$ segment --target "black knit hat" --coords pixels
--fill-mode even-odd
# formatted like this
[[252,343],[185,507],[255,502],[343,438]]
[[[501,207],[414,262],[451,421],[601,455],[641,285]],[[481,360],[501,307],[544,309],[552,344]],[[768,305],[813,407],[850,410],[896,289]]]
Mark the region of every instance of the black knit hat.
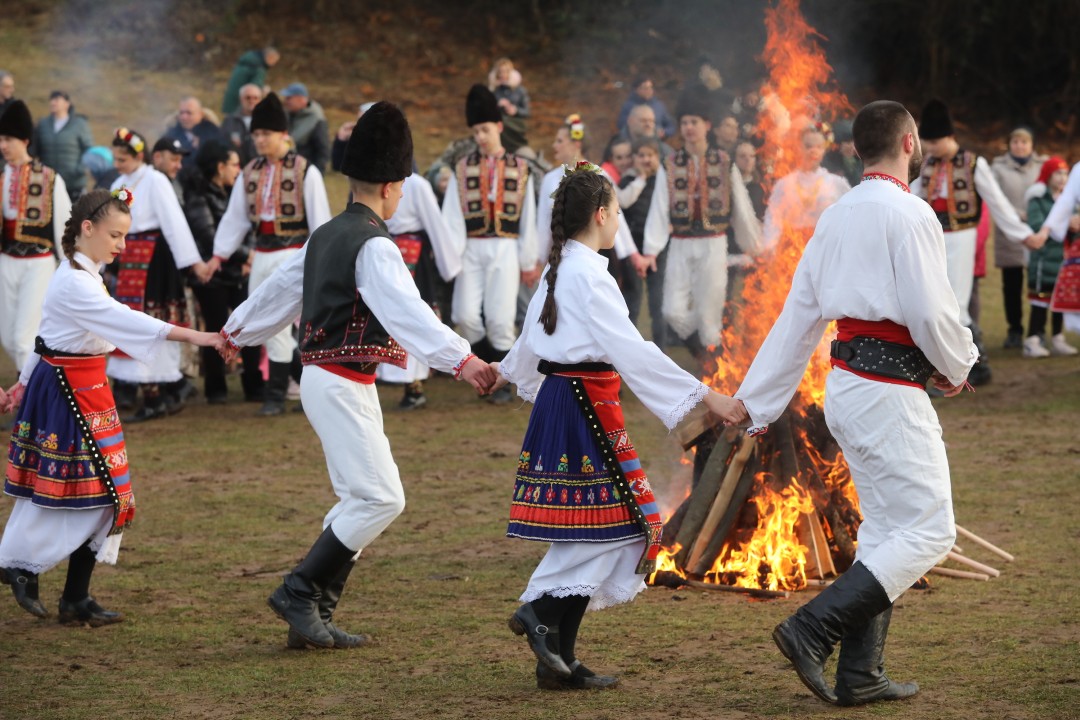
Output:
[[31,115],[25,103],[21,100],[13,100],[0,117],[0,135],[17,138],[28,141],[31,139],[33,131],[33,123]]
[[713,99],[710,92],[702,86],[696,85],[686,89],[679,98],[676,108],[676,119],[680,121],[683,116],[696,116],[712,123],[715,109]]
[[926,104],[921,113],[919,125],[919,135],[921,139],[930,140],[935,140],[954,135],[955,131],[947,106],[940,99],[932,99]]
[[288,118],[284,108],[279,98],[273,91],[266,96],[253,109],[251,118],[250,131],[260,130],[268,130],[278,132],[288,132]]
[[411,175],[413,164],[413,140],[408,122],[401,110],[394,104],[381,100],[367,110],[357,122],[349,138],[342,163],[341,172],[349,177],[363,182],[376,183],[398,182]]
[[486,122],[498,123],[502,121],[502,115],[494,95],[486,86],[479,84],[474,84],[470,90],[467,97],[465,110],[466,120],[469,127]]

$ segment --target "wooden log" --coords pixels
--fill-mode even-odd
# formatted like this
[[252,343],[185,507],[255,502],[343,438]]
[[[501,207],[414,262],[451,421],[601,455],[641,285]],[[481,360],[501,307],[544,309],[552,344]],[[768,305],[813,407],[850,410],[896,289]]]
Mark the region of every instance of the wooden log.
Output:
[[936,566],[930,569],[930,573],[956,578],[986,581],[990,579],[989,575],[982,573],[964,571]]
[[979,572],[995,577],[1000,577],[1000,571],[990,566],[978,562],[954,552],[948,552],[947,558],[954,561],[968,566]]
[[706,464],[716,444],[720,438],[721,432],[714,428],[703,436],[692,449],[693,455],[693,472],[691,488],[697,485]]
[[[736,520],[742,510],[750,491],[754,484],[755,475],[759,472],[760,463],[746,463],[742,469],[737,483],[722,517],[711,536],[706,538],[707,543],[695,564],[684,566],[693,574],[703,575],[711,569],[722,550]],[[749,443],[755,447],[757,443]]]
[[733,444],[741,439],[743,434],[724,432],[716,443],[702,472],[701,479],[693,489],[687,501],[688,506],[677,533],[673,538],[669,536],[667,543],[673,541],[682,547],[675,557],[676,566],[685,567],[685,561],[715,498],[725,471]]
[[846,571],[855,560],[855,546],[836,505],[831,501],[831,497],[816,466],[808,460],[803,463],[796,457],[796,461],[799,465],[800,479],[809,492],[816,508],[822,515],[828,524],[836,546],[837,552],[834,562],[838,572]]
[[998,555],[1010,563],[1015,560],[1014,556],[996,546],[971,532],[956,524],[956,532],[966,538],[978,545]]
[[822,579],[832,577],[837,574],[823,528],[817,512],[802,515],[797,527],[798,540],[808,548],[806,563],[804,570],[808,579]]
[[960,546],[954,545],[951,552],[955,552],[960,554],[964,554],[964,551]]
[[663,536],[665,544],[672,541],[677,535],[690,505],[690,497],[688,496],[680,505],[664,524],[663,532]]
[[708,583],[692,580],[687,580],[685,584],[698,589],[721,592],[733,592],[747,594],[754,597],[765,598],[786,598],[791,595],[788,591],[779,590],[775,591],[771,590],[754,588],[746,588],[727,585]]
[[695,408],[691,410],[675,428],[675,434],[684,450],[688,450],[700,441],[706,435],[721,423],[720,419],[709,412],[704,403],[699,403]]
[[727,467],[722,481],[707,515],[687,556],[685,567],[695,567],[715,534],[718,525],[730,506],[734,492],[745,467],[756,446],[756,442],[748,437],[742,440],[739,448],[732,457]]

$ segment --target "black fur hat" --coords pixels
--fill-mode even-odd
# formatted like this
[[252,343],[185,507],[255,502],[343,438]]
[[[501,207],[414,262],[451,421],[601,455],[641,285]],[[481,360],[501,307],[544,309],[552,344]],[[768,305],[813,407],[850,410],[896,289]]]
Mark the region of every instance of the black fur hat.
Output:
[[255,106],[252,112],[250,131],[260,130],[267,130],[279,132],[288,132],[288,118],[283,105],[275,92],[271,92]]
[[926,104],[921,113],[919,125],[919,137],[927,140],[935,140],[953,135],[955,131],[947,106],[940,99],[932,99]]
[[413,164],[413,140],[408,122],[401,110],[394,104],[384,101],[376,103],[363,114],[354,127],[347,144],[341,170],[343,174],[360,181],[374,183],[398,182],[411,175]]
[[31,115],[25,103],[21,100],[13,100],[0,117],[0,135],[12,137],[28,141],[31,139],[33,131],[33,123]]
[[716,108],[712,94],[702,86],[696,85],[686,89],[679,98],[676,108],[676,121],[680,120],[684,116],[695,116],[703,118],[707,122],[713,123]]
[[502,121],[502,115],[494,95],[486,86],[479,84],[474,84],[470,90],[467,97],[465,110],[466,120],[469,127],[486,122],[492,122],[497,123]]

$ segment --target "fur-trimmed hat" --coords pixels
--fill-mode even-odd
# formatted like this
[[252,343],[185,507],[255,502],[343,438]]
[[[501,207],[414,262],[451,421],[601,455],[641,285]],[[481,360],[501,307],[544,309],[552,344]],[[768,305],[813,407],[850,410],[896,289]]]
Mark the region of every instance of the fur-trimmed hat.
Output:
[[713,98],[710,92],[702,86],[696,85],[684,90],[678,101],[676,108],[676,120],[680,120],[684,116],[697,116],[711,123],[715,113]]
[[919,125],[919,138],[927,140],[935,140],[954,135],[955,131],[947,106],[940,99],[932,99],[926,104],[921,113]]
[[22,100],[13,100],[0,117],[0,135],[17,138],[28,141],[31,139],[33,131],[33,122],[29,109]]
[[381,100],[367,110],[356,123],[347,144],[341,170],[343,174],[362,182],[379,183],[395,182],[403,180],[411,174],[413,165],[413,140],[408,122],[401,110],[394,104]]
[[288,118],[280,99],[274,92],[270,92],[253,109],[251,118],[250,131],[260,130],[268,130],[278,132],[288,132]]
[[502,115],[494,95],[486,86],[479,84],[474,84],[470,90],[467,97],[465,109],[466,121],[469,127],[482,123],[489,122],[497,123],[502,121]]

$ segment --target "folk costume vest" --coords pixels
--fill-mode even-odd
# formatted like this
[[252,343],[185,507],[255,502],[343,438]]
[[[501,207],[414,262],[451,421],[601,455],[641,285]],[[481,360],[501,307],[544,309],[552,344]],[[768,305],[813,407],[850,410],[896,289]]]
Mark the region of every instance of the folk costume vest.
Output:
[[[975,182],[975,169],[978,155],[961,149],[952,160],[944,164],[942,169],[940,160],[935,158],[927,158],[921,173],[921,194],[934,208],[945,232],[959,231],[977,226],[981,217],[981,199],[976,191]],[[939,181],[937,177],[939,172],[943,173],[948,189],[948,199],[942,203],[934,183]]]
[[487,159],[476,151],[459,160],[456,170],[456,177],[459,184],[459,194],[468,237],[499,237],[518,238],[520,230],[520,221],[529,172],[529,168],[523,160],[508,152],[495,161],[495,173],[489,173]]
[[[245,190],[249,216],[256,236],[256,250],[269,251],[301,246],[309,233],[304,204],[304,181],[308,167],[307,160],[291,149],[281,161],[273,162],[261,156],[254,159],[244,169]],[[261,220],[267,209],[274,215],[273,221]]]
[[407,362],[407,352],[391,338],[364,302],[356,286],[355,273],[356,259],[362,247],[372,237],[391,237],[385,223],[366,206],[359,203],[352,203],[340,214],[319,228],[307,242],[304,270],[300,349],[302,362],[308,364],[339,366],[350,373],[369,375],[374,371],[374,364],[383,362],[404,368]]
[[685,149],[678,150],[669,157],[666,166],[670,203],[670,219],[673,235],[677,237],[699,237],[716,236],[725,233],[730,223],[731,210],[730,159],[726,152],[710,147],[705,154],[703,163],[696,163]]
[[37,158],[12,169],[11,186],[11,206],[16,207],[16,219],[4,220],[3,235],[3,254],[16,257],[35,257],[53,253],[56,241],[53,230],[53,197],[56,174],[54,170],[45,166]]

